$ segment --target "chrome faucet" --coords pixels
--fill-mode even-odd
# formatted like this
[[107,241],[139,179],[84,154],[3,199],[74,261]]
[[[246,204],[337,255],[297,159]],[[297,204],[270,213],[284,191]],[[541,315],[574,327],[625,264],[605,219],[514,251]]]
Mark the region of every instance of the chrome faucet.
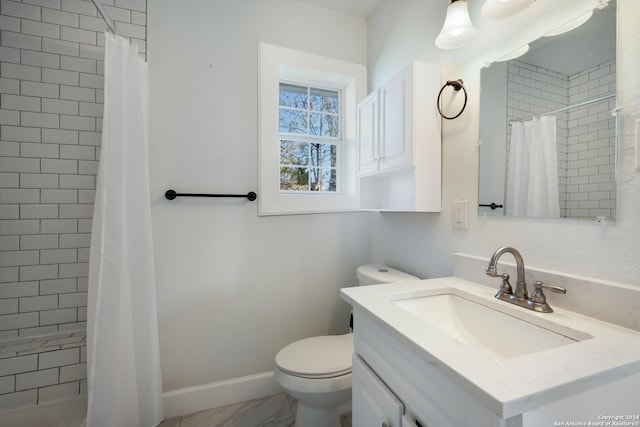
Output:
[[[505,246],[498,249],[493,254],[485,271],[491,277],[503,277],[503,283],[501,287],[501,291],[504,291],[508,294],[514,294],[506,289],[511,287],[508,281],[509,277],[506,273],[502,275],[497,274],[497,262],[502,255],[507,252],[511,253],[515,257],[517,272],[515,297],[527,299],[528,297],[528,293],[524,276],[524,262],[520,253],[514,248]],[[505,289],[502,288],[504,285]]]
[[[503,279],[499,290],[495,297],[501,300],[509,302],[535,311],[548,313],[553,311],[546,301],[546,297],[543,292],[544,288],[559,293],[565,294],[567,289],[556,286],[548,286],[539,281],[534,282],[535,289],[532,293],[531,298],[529,298],[525,277],[524,262],[520,253],[514,248],[505,246],[496,250],[492,256],[485,270],[486,274],[491,277],[499,277]],[[509,281],[510,276],[506,273],[500,274],[497,273],[497,263],[500,257],[507,252],[511,253],[515,257],[517,274],[516,281],[516,288],[514,293]]]

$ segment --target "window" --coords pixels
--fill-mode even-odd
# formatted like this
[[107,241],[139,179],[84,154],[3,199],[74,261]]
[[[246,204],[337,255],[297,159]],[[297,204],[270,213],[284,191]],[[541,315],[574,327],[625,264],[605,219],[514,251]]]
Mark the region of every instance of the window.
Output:
[[356,151],[356,118],[357,102],[365,96],[366,68],[361,65],[268,44],[259,43],[259,215],[272,215],[347,211],[359,209]]
[[338,163],[341,156],[340,110],[340,91],[285,82],[280,82],[279,89],[280,172],[280,190],[296,192],[336,192],[338,188]]

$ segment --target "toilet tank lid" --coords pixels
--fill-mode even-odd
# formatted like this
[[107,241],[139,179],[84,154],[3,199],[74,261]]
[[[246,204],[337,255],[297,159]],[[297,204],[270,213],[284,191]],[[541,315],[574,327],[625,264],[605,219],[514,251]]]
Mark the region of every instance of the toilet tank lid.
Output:
[[385,265],[379,264],[369,264],[358,267],[357,272],[358,281],[364,284],[377,284],[416,280],[421,280],[417,277],[412,275]]

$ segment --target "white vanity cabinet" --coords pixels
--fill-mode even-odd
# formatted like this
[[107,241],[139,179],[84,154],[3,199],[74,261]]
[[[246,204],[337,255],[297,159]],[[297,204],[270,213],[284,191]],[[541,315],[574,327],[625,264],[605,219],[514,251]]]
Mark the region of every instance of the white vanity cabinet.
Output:
[[440,121],[436,106],[436,102],[441,78],[439,66],[414,61],[384,83],[358,105],[358,150],[361,199],[361,208],[375,210],[440,212],[441,207],[441,140]]
[[408,416],[404,415],[406,416],[403,416],[401,426],[404,427],[418,427],[418,424]]
[[353,398],[352,407],[353,414],[357,415],[353,420],[354,425],[371,426],[401,427],[402,418],[404,413],[404,408],[401,402],[397,398],[375,374],[370,369],[357,354],[353,356],[353,379],[352,388]]
[[[494,414],[474,399],[466,392],[448,380],[433,367],[424,362],[408,345],[380,326],[374,319],[364,312],[354,308],[354,342],[355,350],[353,368],[353,427],[383,426],[383,422],[392,427],[401,426],[417,426],[416,418],[422,427],[522,427],[522,424],[512,424]],[[392,408],[402,410],[400,414],[390,412]]]
[[[565,284],[574,292],[580,292],[580,287],[588,287],[574,304],[601,309],[601,296],[616,292],[615,304],[630,313],[612,323],[610,317],[601,319],[554,305],[554,313],[540,313],[495,299],[495,288],[453,276],[442,278],[343,288],[340,296],[353,307],[354,366],[353,373],[353,427],[381,426],[377,419],[367,423],[361,422],[364,413],[382,411],[382,401],[391,400],[393,409],[400,407],[403,412],[400,425],[396,416],[387,419],[399,425],[435,427],[533,427],[563,425],[640,425],[640,407],[637,393],[640,382],[640,329],[637,325],[637,310],[622,300],[638,301],[640,293],[628,285],[590,281],[580,277],[562,276],[530,268],[538,276],[545,277],[545,281]],[[477,268],[477,275],[484,275],[486,260],[475,259],[469,265]],[[366,393],[368,405],[358,404]]]
[[[544,404],[517,411],[505,418],[498,413],[506,409],[496,407],[494,400],[479,388],[461,384],[457,374],[439,362],[424,358],[416,344],[394,330],[387,327],[367,311],[354,306],[353,421],[353,427],[389,426],[456,427],[539,427],[567,421],[590,421],[594,423],[601,421],[600,417],[612,414],[628,417],[619,419],[638,423],[640,415],[637,403],[637,386],[640,382],[640,373],[631,369],[628,376],[592,388],[578,387],[570,394],[559,395]],[[519,397],[514,391],[513,399]]]

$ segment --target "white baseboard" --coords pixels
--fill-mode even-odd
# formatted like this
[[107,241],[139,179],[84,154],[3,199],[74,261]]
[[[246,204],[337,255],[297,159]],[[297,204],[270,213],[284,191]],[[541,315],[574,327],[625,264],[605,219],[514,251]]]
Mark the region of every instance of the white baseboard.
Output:
[[258,374],[184,388],[163,393],[163,403],[165,419],[200,411],[264,397],[284,392],[273,376],[273,371]]

